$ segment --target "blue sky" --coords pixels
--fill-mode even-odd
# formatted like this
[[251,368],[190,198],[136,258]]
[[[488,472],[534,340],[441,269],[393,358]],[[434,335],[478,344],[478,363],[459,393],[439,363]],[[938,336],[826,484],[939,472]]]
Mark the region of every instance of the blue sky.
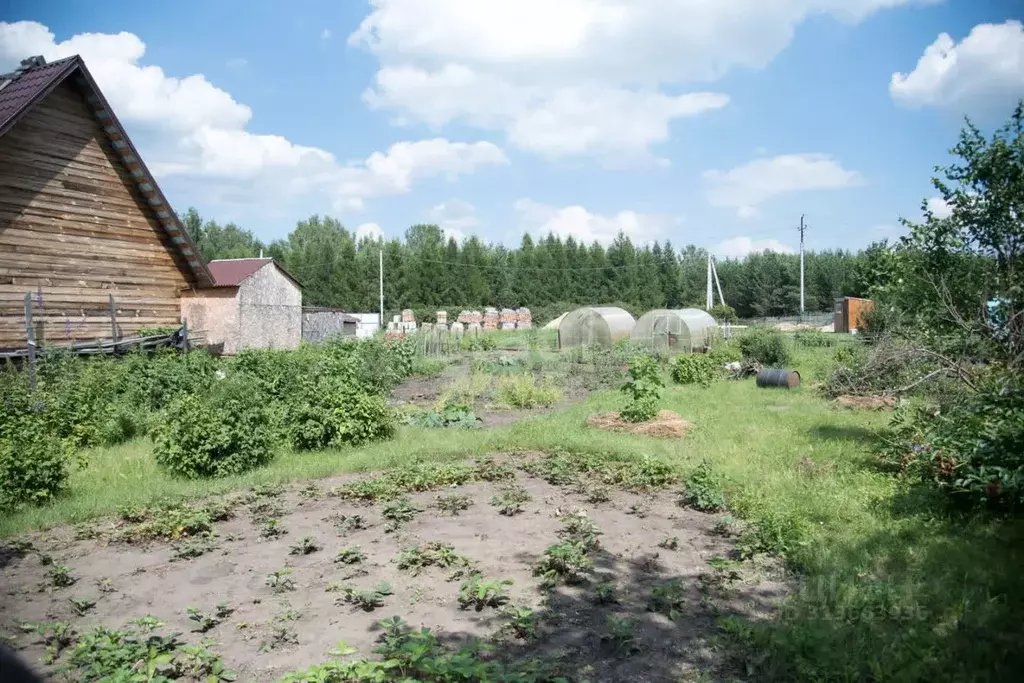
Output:
[[1024,96],[1024,33],[1012,0],[736,0],[714,3],[691,0],[388,0],[131,3],[72,0],[0,1],[0,70],[32,53],[54,58],[80,52],[178,212],[194,204],[205,217],[237,222],[267,241],[286,235],[296,221],[315,213],[334,215],[364,234],[398,236],[413,222],[437,222],[456,237],[476,233],[489,240],[516,243],[524,231],[607,241],[620,229],[638,241],[663,240],[707,246],[720,255],[740,255],[758,247],[794,248],[800,214],[807,214],[810,248],[856,248],[899,233],[898,216],[916,218],[934,165],[945,162],[965,113],[987,126],[1005,119],[1017,98]]

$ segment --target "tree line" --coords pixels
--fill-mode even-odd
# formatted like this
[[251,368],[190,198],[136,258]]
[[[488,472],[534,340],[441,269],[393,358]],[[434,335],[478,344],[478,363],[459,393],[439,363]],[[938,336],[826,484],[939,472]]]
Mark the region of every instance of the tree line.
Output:
[[[378,254],[383,251],[385,306],[389,312],[408,307],[415,310],[526,306],[536,312],[562,304],[617,304],[637,314],[653,308],[704,307],[706,295],[707,251],[692,244],[677,248],[668,241],[639,245],[621,233],[609,246],[550,235],[537,239],[525,234],[517,248],[489,244],[472,235],[460,243],[435,225],[418,224],[407,228],[402,239],[381,240],[358,236],[333,218],[316,216],[300,221],[287,237],[265,244],[240,226],[203,219],[193,207],[185,214],[183,222],[206,260],[251,257],[263,253],[274,258],[302,284],[305,304],[366,312],[378,310]],[[717,260],[716,266],[725,300],[743,318],[795,315],[799,313],[799,255],[759,251],[742,259]],[[872,284],[877,252],[886,250],[883,243],[858,252],[842,250],[811,251],[806,254],[805,309],[810,312],[832,311],[836,297],[864,295]]]

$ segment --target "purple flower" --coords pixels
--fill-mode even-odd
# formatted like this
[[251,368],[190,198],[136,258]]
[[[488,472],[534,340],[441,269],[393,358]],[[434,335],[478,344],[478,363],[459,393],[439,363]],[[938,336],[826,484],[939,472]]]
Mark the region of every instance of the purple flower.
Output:
[[920,453],[923,449],[922,445],[916,444],[912,447],[912,450],[916,453]]
[[43,305],[43,295],[41,286],[40,285],[37,289],[37,291],[36,300],[38,305],[41,306]]

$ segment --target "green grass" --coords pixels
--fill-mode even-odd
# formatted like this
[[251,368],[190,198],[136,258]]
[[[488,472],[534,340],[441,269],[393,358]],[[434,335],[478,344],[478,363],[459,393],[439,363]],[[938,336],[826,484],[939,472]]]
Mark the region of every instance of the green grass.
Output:
[[365,447],[308,454],[282,452],[271,465],[243,476],[214,481],[187,482],[171,479],[155,467],[146,441],[86,453],[90,465],[72,476],[69,494],[49,507],[25,511],[0,519],[0,537],[55,523],[72,523],[114,512],[117,505],[145,504],[170,496],[194,497],[269,482],[284,482],[393,467],[417,459],[441,462],[498,451],[562,449],[603,452],[628,460],[650,455],[689,471],[706,458],[723,478],[728,505],[753,530],[740,545],[771,548],[781,553],[795,573],[797,589],[777,618],[760,624],[724,619],[723,635],[752,666],[772,679],[825,681],[1012,680],[1013,667],[1020,667],[1024,597],[1018,570],[1024,563],[1024,525],[1018,521],[952,519],[935,499],[875,469],[869,444],[888,419],[885,414],[833,410],[809,388],[824,377],[832,349],[796,349],[794,366],[802,372],[804,387],[796,391],[756,389],[753,380],[667,389],[661,407],[676,411],[695,425],[683,441],[665,441],[587,429],[583,423],[591,413],[621,408],[622,396],[609,390],[565,409],[494,430],[467,431],[455,439],[442,430],[404,427],[393,440]]

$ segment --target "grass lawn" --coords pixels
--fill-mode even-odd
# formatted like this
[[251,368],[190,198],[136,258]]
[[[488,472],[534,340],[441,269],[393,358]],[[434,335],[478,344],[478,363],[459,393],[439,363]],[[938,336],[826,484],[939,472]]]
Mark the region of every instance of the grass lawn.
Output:
[[[679,443],[597,431],[583,426],[588,415],[621,406],[621,394],[604,391],[567,408],[496,429],[469,431],[403,428],[394,440],[362,448],[306,454],[283,452],[270,466],[237,478],[190,482],[171,479],[155,467],[147,441],[84,453],[88,465],[71,476],[70,495],[50,507],[25,511],[0,520],[0,537],[52,524],[73,523],[113,512],[120,505],[150,503],[163,498],[217,493],[265,482],[283,482],[394,467],[414,459],[439,462],[499,451],[553,450],[598,451],[626,460],[650,455],[688,471],[706,458],[725,477],[729,508],[749,524],[751,548],[780,554],[794,571],[795,591],[778,617],[763,625],[725,620],[722,635],[755,670],[775,679],[824,681],[1009,680],[1022,664],[1024,596],[1018,572],[1024,564],[1024,525],[1015,521],[963,521],[950,518],[937,501],[873,467],[869,447],[888,415],[834,410],[808,388],[795,391],[757,389],[750,381],[717,383],[709,388],[668,388],[662,404],[695,424],[693,432]],[[797,359],[806,383],[823,372],[823,352]]]

